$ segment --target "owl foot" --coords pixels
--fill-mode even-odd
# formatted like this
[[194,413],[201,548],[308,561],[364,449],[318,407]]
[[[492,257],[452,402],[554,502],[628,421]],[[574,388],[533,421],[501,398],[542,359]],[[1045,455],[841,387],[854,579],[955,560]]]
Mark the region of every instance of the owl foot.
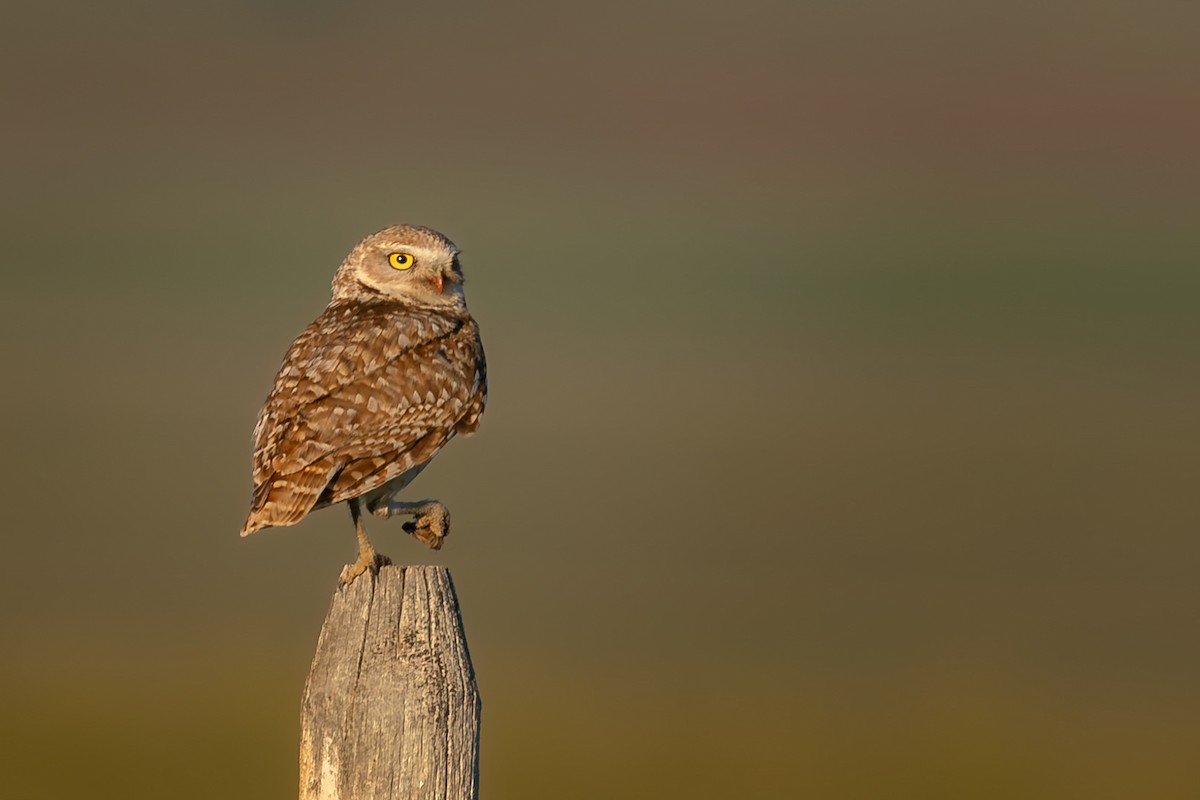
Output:
[[373,574],[377,574],[379,569],[392,563],[388,557],[371,550],[369,553],[360,553],[359,558],[352,564],[348,564],[342,569],[339,580],[340,585],[345,586],[353,582],[356,578],[369,570]]
[[450,513],[447,507],[438,501],[428,500],[413,502],[402,502],[394,500],[389,500],[370,507],[371,512],[377,516],[387,518],[401,514],[412,515],[414,520],[403,524],[404,530],[434,550],[440,549],[444,538],[450,533]]
[[346,565],[340,573],[340,586],[348,585],[359,576],[368,570],[377,575],[380,568],[391,563],[387,557],[377,553],[369,541],[362,523],[360,503],[358,498],[347,501],[355,528],[359,551],[357,560],[352,564]]
[[434,550],[440,549],[444,539],[449,534],[450,524],[450,516],[448,508],[439,502],[434,501],[414,510],[416,516],[415,520],[402,524],[403,529],[414,537]]

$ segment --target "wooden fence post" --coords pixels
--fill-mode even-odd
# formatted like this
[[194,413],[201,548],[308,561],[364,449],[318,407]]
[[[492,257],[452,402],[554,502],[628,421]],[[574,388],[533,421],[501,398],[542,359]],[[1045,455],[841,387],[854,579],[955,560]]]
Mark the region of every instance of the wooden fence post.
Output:
[[390,800],[426,798],[441,800],[475,800],[478,796],[478,761],[480,702],[453,584],[447,568],[436,566],[386,566],[374,577],[368,572],[335,593],[320,636],[303,698],[300,761],[300,800]]

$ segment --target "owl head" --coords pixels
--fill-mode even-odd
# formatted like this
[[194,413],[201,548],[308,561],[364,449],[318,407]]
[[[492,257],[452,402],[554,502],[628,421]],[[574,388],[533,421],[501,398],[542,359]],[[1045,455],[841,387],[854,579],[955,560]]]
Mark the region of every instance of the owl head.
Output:
[[425,227],[409,225],[395,225],[370,235],[353,248],[335,274],[333,282],[333,299],[395,299],[409,304],[430,307],[465,307],[462,274],[455,245],[440,233]]

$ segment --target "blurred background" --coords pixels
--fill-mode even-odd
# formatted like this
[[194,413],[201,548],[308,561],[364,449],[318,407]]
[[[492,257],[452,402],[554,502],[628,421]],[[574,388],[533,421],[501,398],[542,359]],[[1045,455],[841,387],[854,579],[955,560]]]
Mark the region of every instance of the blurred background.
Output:
[[5,364],[2,625],[5,795],[16,798],[295,797],[300,695],[325,610],[355,541],[342,507],[243,541],[236,535],[249,502],[250,429],[288,342],[326,305],[331,273],[360,237],[396,221],[432,225],[458,243],[491,365],[491,404],[479,435],[452,443],[410,491],[450,505],[456,527],[444,550],[431,554],[390,522],[370,525],[375,543],[396,561],[452,567],[484,703],[481,778],[483,797],[1178,798],[1200,795],[1199,583],[1200,211],[1200,6],[1179,2],[776,2],[444,3],[435,8],[376,2],[6,3],[0,42],[0,346]]

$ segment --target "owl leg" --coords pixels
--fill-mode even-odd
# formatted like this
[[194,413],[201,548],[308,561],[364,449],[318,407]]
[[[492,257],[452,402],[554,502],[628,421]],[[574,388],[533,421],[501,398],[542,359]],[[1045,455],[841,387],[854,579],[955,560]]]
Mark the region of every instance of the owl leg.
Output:
[[446,506],[436,500],[425,500],[413,502],[404,502],[388,498],[382,502],[371,507],[372,513],[386,518],[401,514],[412,515],[415,519],[402,525],[403,529],[434,550],[440,549],[444,538],[450,533],[450,512]]
[[381,566],[392,563],[388,558],[377,553],[368,539],[362,522],[359,498],[353,498],[347,501],[355,527],[359,550],[358,559],[352,564],[346,565],[341,572],[340,581],[342,585],[347,585],[360,575],[369,570],[376,573]]

